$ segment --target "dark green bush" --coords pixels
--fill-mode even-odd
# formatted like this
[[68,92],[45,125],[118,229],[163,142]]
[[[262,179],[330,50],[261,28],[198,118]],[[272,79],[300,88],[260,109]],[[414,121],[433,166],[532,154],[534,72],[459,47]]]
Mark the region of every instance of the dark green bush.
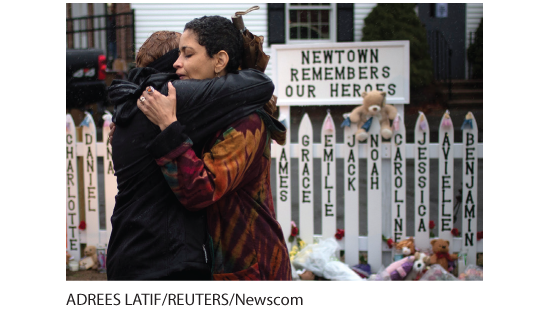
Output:
[[468,51],[468,60],[472,71],[470,76],[474,79],[483,79],[483,19],[482,19],[475,33],[474,42],[469,46]]
[[387,3],[379,3],[364,20],[362,41],[406,40],[410,40],[410,82],[411,88],[417,88],[431,84],[433,77],[433,70],[432,61],[428,52],[429,49],[425,29],[414,10],[416,4],[408,3],[401,4]]

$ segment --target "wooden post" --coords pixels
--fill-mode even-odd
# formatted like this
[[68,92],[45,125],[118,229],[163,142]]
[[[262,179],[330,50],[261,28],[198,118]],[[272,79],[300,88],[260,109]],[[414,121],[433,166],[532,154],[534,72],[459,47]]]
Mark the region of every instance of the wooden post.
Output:
[[380,122],[379,117],[375,116],[370,127],[367,143],[367,209],[368,217],[367,221],[368,229],[368,261],[373,271],[378,271],[382,264],[382,190],[381,186],[382,182],[382,151],[381,153],[382,138],[380,134]]
[[86,241],[87,245],[91,245],[98,246],[100,242],[99,235],[99,208],[98,197],[97,174],[97,157],[96,128],[92,115],[86,112],[86,115],[82,125],[83,131],[84,157],[84,197],[86,220]]
[[337,198],[336,185],[336,154],[335,149],[336,139],[334,122],[329,111],[324,120],[321,135],[321,144],[323,152],[321,160],[321,171],[322,177],[321,181],[322,185],[322,238],[325,239],[334,237],[336,230],[336,217],[337,211],[336,202]]
[[314,226],[314,206],[313,202],[314,198],[314,174],[315,176],[313,165],[313,131],[311,121],[307,113],[303,117],[299,127],[298,136],[299,140],[298,147],[299,175],[299,210],[300,218],[298,226],[300,234],[300,238],[308,244],[313,244]]
[[[276,161],[276,182],[277,192],[275,198],[277,202],[277,208],[276,213],[277,219],[282,228],[285,239],[287,240],[290,235],[291,225],[291,159],[290,146],[291,142],[290,125],[290,107],[286,106],[279,106],[279,119],[286,124],[287,131],[286,136],[286,142],[284,146],[274,145]],[[287,246],[290,250],[290,243],[287,242]]]
[[447,240],[452,244],[453,235],[451,233],[453,226],[453,211],[454,191],[453,187],[454,179],[454,129],[448,110],[442,117],[439,129],[439,145],[438,149],[439,153],[438,163],[439,167],[439,186],[438,190],[439,194],[438,205],[439,212],[437,225],[439,238]]
[[106,239],[100,239],[101,245],[107,246],[112,229],[111,221],[110,221],[115,205],[115,197],[118,192],[116,178],[114,174],[114,170],[112,158],[112,147],[108,141],[110,128],[109,127],[112,117],[111,113],[107,111],[103,117],[104,121],[103,130],[103,141],[105,149],[104,162],[104,167],[105,205],[106,227]]
[[394,132],[391,141],[391,181],[391,197],[392,213],[391,229],[393,239],[396,243],[406,238],[406,169],[406,129],[401,114],[398,114],[394,120]]
[[477,123],[472,113],[468,111],[463,128],[463,174],[463,191],[462,203],[463,207],[462,212],[462,231],[463,247],[462,252],[467,254],[467,265],[471,264],[476,265],[477,231],[477,210],[478,200],[477,191],[478,181],[477,177],[478,153],[477,149],[478,133]]
[[77,160],[77,144],[75,124],[70,114],[67,114],[66,119],[66,188],[66,213],[67,235],[67,249],[70,255],[79,260],[81,256],[80,248],[79,225],[80,220],[78,203],[79,199],[78,191]]
[[359,264],[359,205],[359,149],[355,134],[357,130],[357,124],[353,124],[344,128],[344,183],[345,205],[344,223],[345,227],[345,235],[344,239],[345,247],[345,262],[351,266]]
[[430,135],[429,126],[426,117],[421,111],[415,126],[415,207],[416,211],[415,216],[415,245],[422,250],[426,250],[430,248],[429,230],[430,206],[429,208],[430,194],[429,186],[430,180],[429,174],[430,168],[429,156]]

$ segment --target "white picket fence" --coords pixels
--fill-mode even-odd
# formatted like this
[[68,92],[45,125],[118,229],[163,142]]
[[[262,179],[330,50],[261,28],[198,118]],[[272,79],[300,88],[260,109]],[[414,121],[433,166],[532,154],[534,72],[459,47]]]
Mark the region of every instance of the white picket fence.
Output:
[[[345,253],[345,262],[349,265],[359,264],[359,251],[367,251],[369,263],[375,272],[391,257],[391,251],[382,240],[382,236],[398,241],[413,236],[419,249],[428,249],[430,240],[429,220],[430,216],[429,198],[431,194],[438,194],[438,213],[437,217],[438,237],[451,241],[451,251],[467,254],[467,265],[476,263],[476,253],[483,252],[483,240],[477,241],[478,191],[478,158],[483,158],[483,144],[478,143],[477,123],[470,112],[465,116],[466,120],[463,126],[463,143],[455,145],[453,123],[444,114],[439,127],[439,143],[429,143],[429,126],[422,112],[416,120],[414,143],[406,143],[405,128],[402,119],[394,122],[394,134],[390,142],[382,142],[378,120],[373,121],[367,142],[360,143],[355,140],[356,124],[341,129],[335,125],[331,115],[327,114],[322,126],[321,143],[313,143],[312,124],[307,113],[303,116],[298,133],[300,143],[281,146],[272,143],[272,158],[275,162],[274,200],[277,206],[277,218],[283,229],[286,238],[290,237],[291,215],[291,183],[297,181],[299,185],[299,221],[300,237],[307,243],[312,243],[319,238],[333,237],[336,232],[336,197],[344,194],[345,204],[344,220],[345,237],[339,242]],[[111,230],[110,219],[114,207],[117,188],[112,162],[111,147],[106,141],[109,130],[110,114],[104,116],[103,141],[96,141],[96,126],[88,113],[82,125],[82,142],[77,142],[75,125],[71,116],[67,114],[67,133],[66,137],[67,155],[67,249],[71,255],[81,257],[80,244],[90,244],[106,248]],[[415,173],[414,234],[406,236],[406,159],[414,159]],[[461,238],[451,235],[454,199],[453,185],[455,176],[463,181],[462,220]],[[322,235],[314,235],[314,224],[313,177],[321,177],[322,187]],[[98,157],[103,157],[106,229],[99,228],[98,176]],[[439,166],[438,192],[430,192],[430,159],[438,159]],[[359,192],[359,160],[367,160],[367,192]],[[79,231],[79,187],[83,189],[86,229]],[[293,180],[289,175],[292,169],[291,158],[297,158],[299,163],[299,177]],[[337,173],[344,173],[344,192],[336,192]],[[462,158],[462,175],[454,175],[454,158]],[[83,170],[82,183],[78,183],[77,157],[82,157]],[[344,171],[336,171],[336,158],[344,158]],[[313,158],[321,158],[321,171],[313,170]],[[337,130],[344,131],[344,144],[336,143]],[[359,226],[367,224],[368,236],[360,236]],[[359,194],[367,194],[367,205],[359,205]],[[367,207],[368,219],[359,217],[360,207]],[[389,199],[382,200],[382,190],[390,190]],[[286,141],[291,141],[289,127]],[[383,230],[391,231],[389,235],[384,235]],[[385,176],[389,168],[391,177]]]
[[[438,238],[450,240],[452,252],[459,252],[467,256],[467,264],[476,264],[476,252],[483,252],[483,240],[477,241],[477,217],[478,159],[483,157],[483,145],[478,142],[478,133],[476,121],[471,113],[467,114],[463,131],[463,144],[454,144],[454,128],[448,114],[443,115],[439,128],[439,143],[429,143],[429,127],[425,115],[420,113],[415,126],[414,143],[407,144],[403,119],[394,121],[394,133],[390,142],[382,142],[379,122],[375,119],[372,123],[366,143],[358,143],[355,138],[356,124],[343,127],[344,143],[336,144],[337,128],[329,112],[323,122],[320,144],[313,144],[312,124],[308,115],[304,115],[298,130],[298,144],[272,145],[272,157],[276,162],[276,188],[277,218],[283,228],[286,237],[290,236],[291,216],[291,182],[298,181],[299,219],[299,237],[307,243],[312,243],[318,238],[334,237],[336,230],[336,197],[344,195],[344,224],[345,236],[339,243],[345,254],[345,262],[349,265],[359,264],[359,251],[367,251],[372,271],[378,271],[382,265],[387,265],[392,262],[391,249],[382,240],[382,236],[398,241],[413,236],[417,249],[426,250],[431,249],[429,224],[430,212],[429,201],[430,194],[438,194]],[[406,187],[406,159],[414,159],[415,180],[414,187],[415,231],[414,235],[405,235],[407,214],[405,205]],[[461,177],[463,182],[462,237],[454,237],[451,233],[453,226],[453,206],[455,201],[453,187],[454,177]],[[322,235],[314,235],[313,177],[321,177],[322,201]],[[430,159],[439,159],[439,192],[429,192],[430,176]],[[359,160],[367,160],[367,192],[359,192]],[[290,178],[291,158],[298,158],[298,179]],[[454,175],[454,158],[463,158],[463,175]],[[336,192],[337,173],[343,173],[344,192]],[[336,171],[336,158],[344,159],[344,171]],[[321,171],[313,170],[313,158],[321,159]],[[367,194],[367,205],[359,205],[359,194]],[[367,225],[367,236],[359,236],[359,225]],[[359,217],[360,207],[366,207],[368,219]],[[389,199],[382,200],[383,189],[390,191]],[[383,252],[389,252],[383,261]],[[389,231],[387,236],[383,234],[383,230]],[[289,131],[287,139],[291,140]]]
[[[117,190],[117,185],[113,167],[111,145],[106,142],[108,136],[111,117],[110,112],[104,116],[105,122],[103,128],[103,141],[97,141],[95,124],[90,114],[86,113],[84,120],[80,125],[82,129],[82,142],[77,142],[76,127],[71,115],[67,113],[66,128],[66,180],[67,192],[66,198],[67,228],[67,249],[73,257],[81,257],[81,244],[90,244],[106,250],[111,230],[110,218],[113,212]],[[100,229],[99,202],[98,194],[100,189],[98,185],[98,156],[103,158],[103,167],[105,203],[105,211],[106,229]],[[86,227],[82,230],[79,229],[80,219],[80,206],[79,189],[83,190],[83,204]],[[82,157],[83,175],[78,176],[77,157]],[[78,182],[80,176],[83,181]]]

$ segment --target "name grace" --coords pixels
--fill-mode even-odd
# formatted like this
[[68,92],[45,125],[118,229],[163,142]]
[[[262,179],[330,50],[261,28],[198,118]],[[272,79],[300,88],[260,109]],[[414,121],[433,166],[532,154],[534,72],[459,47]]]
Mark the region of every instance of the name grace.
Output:
[[[389,84],[377,82],[381,79],[388,79],[391,75],[391,68],[386,65],[381,67],[377,65],[353,66],[338,66],[345,59],[350,63],[364,63],[377,64],[379,61],[379,49],[351,49],[349,50],[313,50],[301,51],[301,65],[314,65],[309,67],[295,68],[290,68],[290,81],[293,85],[286,85],[284,93],[287,98],[305,97],[310,98],[316,98],[316,85],[303,83],[309,81],[343,81],[341,82],[330,82],[330,98],[357,97],[361,97],[361,93],[364,91],[368,92],[373,90],[386,91],[390,96],[396,93],[396,84],[392,83]],[[365,80],[374,82],[360,83],[345,83],[351,80],[358,81]],[[317,64],[330,66],[314,66]]]

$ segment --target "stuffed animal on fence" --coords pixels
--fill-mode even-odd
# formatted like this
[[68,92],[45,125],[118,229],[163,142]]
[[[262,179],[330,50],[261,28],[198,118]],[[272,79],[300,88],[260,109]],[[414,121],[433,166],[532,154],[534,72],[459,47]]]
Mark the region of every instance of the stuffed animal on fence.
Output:
[[431,242],[433,254],[430,257],[430,265],[438,264],[441,265],[444,270],[449,271],[449,262],[457,260],[458,257],[457,254],[449,254],[449,248],[450,244],[449,241],[442,239],[433,239]]
[[386,139],[390,139],[393,133],[390,124],[390,120],[393,120],[397,114],[397,110],[394,106],[386,104],[386,92],[383,92],[376,90],[368,92],[364,92],[360,95],[363,97],[363,104],[353,109],[349,116],[349,120],[353,123],[357,123],[359,127],[356,133],[356,136],[359,141],[364,141],[369,137],[367,132],[370,127],[371,117],[378,116],[380,123],[380,134]]
[[396,244],[396,249],[402,250],[404,256],[414,255],[416,251],[415,248],[414,238],[412,237],[408,237],[410,238],[401,241]]
[[393,281],[397,281],[404,280],[409,272],[411,271],[413,267],[413,263],[415,260],[415,256],[408,256],[391,264],[387,267],[385,271],[390,275],[390,279]]
[[80,264],[86,269],[90,269],[97,270],[99,266],[99,264],[97,254],[97,250],[95,246],[86,246],[84,250],[84,253],[86,257],[81,260]]
[[411,270],[407,275],[404,280],[406,281],[417,280],[419,279],[427,268],[427,264],[429,263],[429,256],[422,252],[417,251],[414,255],[415,257],[415,261],[413,262],[413,266]]

